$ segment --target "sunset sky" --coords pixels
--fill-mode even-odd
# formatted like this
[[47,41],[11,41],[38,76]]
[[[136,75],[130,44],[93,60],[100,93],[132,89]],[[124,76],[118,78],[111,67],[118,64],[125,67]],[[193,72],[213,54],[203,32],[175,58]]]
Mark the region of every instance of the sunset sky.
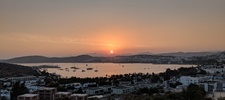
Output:
[[53,56],[73,56],[81,54],[88,54],[92,53],[105,54],[110,54],[112,49],[114,54],[133,54],[143,52],[159,53],[166,52],[177,52],[181,51],[185,52],[200,51],[220,51],[225,50],[225,0],[0,0],[0,59],[3,59],[20,56],[34,55]]

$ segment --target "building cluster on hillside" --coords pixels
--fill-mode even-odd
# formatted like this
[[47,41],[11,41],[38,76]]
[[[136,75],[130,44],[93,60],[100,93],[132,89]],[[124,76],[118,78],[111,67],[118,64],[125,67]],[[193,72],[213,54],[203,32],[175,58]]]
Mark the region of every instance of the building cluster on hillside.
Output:
[[217,62],[221,62],[225,61],[225,54],[224,52],[220,52],[222,53],[208,55],[202,56],[194,56],[194,54],[192,55],[187,56],[183,55],[182,57],[182,54],[177,56],[173,56],[157,55],[148,55],[144,54],[129,56],[119,56],[113,57],[109,59],[102,59],[102,62],[106,62],[123,63],[146,63],[163,64],[195,64],[212,63]]
[[[170,79],[169,83],[170,82],[174,83],[178,81],[183,85],[176,86],[178,87],[171,89],[169,90],[175,92],[180,92],[184,89],[185,89],[191,84],[196,84],[203,88],[208,94],[208,96],[209,96],[215,100],[220,97],[225,97],[225,65],[205,65],[203,66],[195,68],[199,70],[203,70],[208,74],[204,75],[200,75],[188,76],[183,76],[175,78]],[[166,88],[165,90],[169,89],[167,88],[169,87],[165,87]],[[165,84],[164,86],[166,86]],[[219,94],[221,95],[218,95]]]
[[[224,79],[225,71],[225,65],[205,65],[203,66],[196,67],[197,70],[204,70],[206,73],[206,75],[183,76],[179,76],[171,78],[170,80],[166,80],[162,82],[154,83],[151,82],[149,78],[144,78],[138,77],[131,80],[120,80],[118,84],[119,85],[108,85],[98,86],[100,85],[94,82],[90,83],[77,83],[59,84],[59,86],[64,87],[73,87],[73,90],[68,90],[65,92],[61,91],[57,91],[57,87],[53,88],[48,87],[44,87],[45,85],[45,76],[38,76],[40,77],[35,76],[19,77],[4,78],[0,78],[0,82],[2,86],[7,88],[1,89],[0,94],[8,99],[10,99],[10,94],[12,87],[13,84],[20,81],[21,84],[25,84],[30,93],[26,94],[20,95],[16,98],[19,100],[45,100],[43,99],[52,100],[56,100],[64,98],[67,98],[71,100],[86,100],[89,98],[103,98],[112,95],[121,95],[131,93],[137,91],[142,88],[155,88],[162,87],[165,91],[176,92],[180,92],[184,89],[185,89],[191,84],[196,84],[203,88],[212,98],[215,98],[215,100],[219,97],[225,97],[225,77]],[[175,87],[172,87],[168,84],[174,84],[178,82],[181,83]],[[82,93],[74,93],[74,91],[79,91],[81,89]]]
[[57,89],[56,88],[42,87],[40,89],[39,87],[37,94],[27,94],[19,95],[17,98],[17,100],[59,100],[67,98],[71,100],[87,100],[87,94],[73,94],[70,92],[57,92]]
[[30,93],[37,91],[39,88],[39,86],[44,85],[45,85],[45,84],[44,80],[45,76],[37,76],[39,77],[33,76],[27,76],[25,77],[14,77],[4,78],[0,78],[0,88],[2,87],[6,87],[5,89],[1,89],[0,92],[1,96],[3,96],[7,98],[8,99],[10,99],[10,95],[12,87],[12,85],[16,83],[16,82],[20,82],[21,84],[24,83],[24,84],[28,89]]

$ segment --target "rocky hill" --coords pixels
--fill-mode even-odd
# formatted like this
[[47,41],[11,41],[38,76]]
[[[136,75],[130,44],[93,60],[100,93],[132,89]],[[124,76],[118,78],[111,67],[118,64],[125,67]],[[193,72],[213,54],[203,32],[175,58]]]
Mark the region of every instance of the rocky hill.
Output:
[[32,75],[36,75],[39,74],[30,67],[28,67],[20,65],[13,64],[3,63],[0,62],[0,78],[8,77],[12,77],[25,76]]

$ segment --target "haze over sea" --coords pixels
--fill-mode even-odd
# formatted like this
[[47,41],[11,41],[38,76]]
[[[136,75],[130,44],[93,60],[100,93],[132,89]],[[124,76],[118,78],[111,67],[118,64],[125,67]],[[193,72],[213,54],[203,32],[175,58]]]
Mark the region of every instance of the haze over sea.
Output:
[[[60,75],[63,77],[79,77],[83,78],[88,77],[103,77],[107,75],[116,75],[120,74],[139,73],[158,73],[166,71],[166,69],[170,68],[171,69],[177,69],[181,67],[190,67],[194,66],[195,68],[195,65],[184,65],[166,64],[157,64],[139,63],[56,63],[52,64],[48,63],[20,63],[20,65],[30,66],[49,65],[57,65],[62,68],[58,69],[59,68],[47,68],[46,71],[51,73],[55,73]],[[76,67],[80,68],[78,70],[77,68],[75,72],[73,68],[72,70],[71,67]],[[93,68],[93,70],[87,70],[87,68]],[[98,72],[93,71],[95,70],[98,70]],[[66,71],[67,67],[69,71]],[[85,70],[85,72],[82,72],[82,70]]]

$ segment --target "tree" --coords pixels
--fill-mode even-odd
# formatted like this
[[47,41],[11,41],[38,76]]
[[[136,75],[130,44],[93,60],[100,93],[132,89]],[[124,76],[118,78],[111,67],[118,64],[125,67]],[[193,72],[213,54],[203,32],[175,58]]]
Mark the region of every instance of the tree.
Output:
[[29,92],[30,91],[26,88],[24,83],[20,84],[20,82],[16,82],[13,86],[12,88],[11,95],[11,99],[9,100],[18,100],[16,99],[17,97],[18,96],[24,94]]
[[150,95],[153,95],[155,93],[160,93],[160,89],[156,88],[149,88],[151,89],[146,88],[142,88],[140,89],[135,93],[139,95],[142,94],[146,94],[146,93]]
[[8,100],[7,97],[3,96],[2,95],[0,100]]
[[68,89],[64,86],[61,86],[57,87],[57,90],[59,91],[66,92],[67,90]]
[[219,100],[225,100],[225,97],[221,97],[219,98],[217,99]]
[[190,84],[187,89],[188,90],[184,90],[183,89],[182,94],[185,99],[186,100],[204,100],[206,92],[205,92],[203,88],[199,87],[199,86],[194,84]]
[[75,92],[73,93],[84,93],[82,90],[82,88],[80,88]]

